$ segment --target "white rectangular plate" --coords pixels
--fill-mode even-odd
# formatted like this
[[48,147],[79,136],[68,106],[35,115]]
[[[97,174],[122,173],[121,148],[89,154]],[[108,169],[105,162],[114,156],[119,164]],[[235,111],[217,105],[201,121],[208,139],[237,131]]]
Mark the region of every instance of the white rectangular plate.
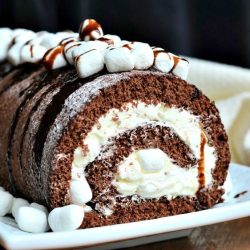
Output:
[[[226,199],[225,202],[207,210],[174,216],[151,220],[124,224],[108,226],[96,228],[78,230],[69,232],[34,234],[26,233],[19,230],[16,225],[13,219],[9,217],[0,217],[0,245],[8,249],[52,249],[76,247],[81,247],[85,249],[112,249],[132,246],[154,242],[174,238],[186,236],[191,232],[192,228],[221,222],[235,219],[250,216],[250,187],[249,183],[250,177],[250,167],[234,164],[230,164],[230,172],[232,180],[233,188],[230,194]],[[247,192],[235,199],[234,196],[246,190]]]

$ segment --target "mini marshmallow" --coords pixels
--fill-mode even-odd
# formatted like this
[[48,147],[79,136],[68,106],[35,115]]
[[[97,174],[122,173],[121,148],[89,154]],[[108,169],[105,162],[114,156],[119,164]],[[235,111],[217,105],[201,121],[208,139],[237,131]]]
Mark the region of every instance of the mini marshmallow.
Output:
[[141,167],[146,171],[159,171],[163,169],[166,161],[166,157],[165,153],[161,150],[156,148],[157,149],[147,149],[139,150],[136,154]]
[[113,72],[131,71],[134,67],[134,62],[129,49],[125,47],[119,47],[117,48],[112,48],[106,49],[105,60],[105,64],[106,66],[108,71],[112,73]]
[[62,45],[60,45],[47,51],[43,58],[43,63],[45,67],[49,70],[51,70],[63,67],[67,65],[67,62],[64,56],[63,49],[64,51],[64,46]]
[[20,54],[21,60],[21,62],[38,63],[43,57],[47,51],[48,50],[44,47],[37,44],[31,45],[32,44],[27,44],[29,45],[25,45],[21,50],[21,56]]
[[16,221],[20,229],[26,232],[35,233],[41,233],[46,232],[46,231],[48,227],[47,221],[47,216],[45,212],[39,209],[31,207],[21,207],[17,210],[16,217]]
[[40,44],[46,36],[48,36],[49,33],[47,32],[38,32],[35,38],[31,40],[28,42],[27,43],[27,44],[32,45],[40,45]]
[[[37,203],[32,203],[31,202],[30,207],[32,207],[39,210],[43,211],[46,215],[47,218],[49,213],[48,210],[45,206],[44,206]],[[48,223],[48,219],[47,221],[46,230],[44,231],[48,231],[50,228],[49,224]]]
[[69,38],[72,39],[77,39],[75,35],[77,33],[65,32],[59,32],[55,34],[49,33],[44,35],[41,40],[40,45],[48,49],[49,49],[53,48],[57,46],[64,40]]
[[62,39],[60,43],[60,45],[64,45],[64,46],[73,42],[77,42],[79,40],[77,38],[73,37],[68,37],[63,39]]
[[98,40],[106,43],[109,45],[116,46],[120,45],[121,41],[120,37],[116,35],[113,35],[107,34],[103,36],[99,38],[98,39]]
[[79,36],[79,34],[74,32],[70,30],[66,30],[68,31],[64,31],[58,32],[54,35],[58,36],[61,40],[67,38],[71,37],[78,38]]
[[154,68],[155,68],[160,71],[165,73],[169,73],[173,67],[174,65],[174,60],[172,54],[170,53],[165,52],[162,48],[153,48],[154,56],[155,57],[154,64]]
[[76,69],[80,78],[84,78],[92,75],[99,72],[100,71],[104,68],[104,61],[102,53],[95,49],[92,49],[80,55],[75,58],[75,63]]
[[74,62],[73,51],[77,49],[76,48],[82,44],[82,42],[71,42],[67,44],[64,47],[64,54],[67,60],[70,65],[74,65]]
[[21,51],[26,42],[27,42],[32,39],[35,38],[36,34],[32,31],[27,30],[27,31],[21,33],[14,38],[15,42],[8,51],[7,56],[7,58],[11,64],[12,63],[15,67],[16,66],[22,63],[21,58]]
[[105,50],[108,46],[108,44],[104,42],[98,41],[89,41],[87,42],[81,42],[81,45],[77,47],[77,48],[72,51],[72,54],[73,58],[74,58],[84,53],[94,49],[100,51],[103,55]]
[[17,219],[16,217],[18,209],[21,207],[27,207],[29,206],[29,202],[27,200],[20,198],[14,198],[13,200],[12,209],[11,207],[11,212],[14,218]]
[[13,196],[8,192],[0,190],[0,216],[5,216],[10,210],[12,206],[13,200]]
[[185,80],[187,79],[187,77],[189,69],[189,62],[186,60],[182,58],[176,57],[175,55],[175,58],[179,58],[178,59],[172,71],[173,74],[180,77],[181,78]]
[[76,205],[69,205],[62,207],[53,209],[50,213],[48,218],[49,224],[51,228],[54,232],[66,231],[70,231],[78,229],[82,223],[84,218],[84,208],[80,206]]
[[41,40],[40,45],[46,47],[44,48],[50,49],[55,47],[59,45],[59,44],[62,39],[62,38],[54,34],[50,33],[48,33],[48,34],[44,36]]
[[14,37],[15,43],[21,43],[25,44],[28,41],[35,38],[36,37],[36,33],[30,30],[25,30]]
[[[127,40],[121,40],[119,44],[119,46],[123,46],[128,44],[131,45],[132,45],[132,42],[131,42]],[[132,48],[132,47],[131,46],[131,48]]]
[[92,199],[92,192],[90,187],[86,179],[86,178],[83,177],[78,180],[72,180],[70,184],[70,191],[71,203],[73,204],[80,205],[84,205]]
[[86,41],[95,40],[103,36],[103,31],[101,26],[96,20],[92,19],[85,19],[81,24],[79,30],[79,36],[81,40]]
[[46,215],[50,214],[48,213],[48,209],[44,206],[37,203],[31,203],[30,206],[31,207],[38,209],[46,213]]
[[49,34],[49,32],[44,30],[42,31],[40,31],[36,33],[37,38],[38,37],[42,37]]
[[7,56],[8,49],[12,42],[13,36],[13,31],[11,29],[7,28],[0,28],[0,37],[4,37],[4,39],[0,39],[0,62],[6,60]]
[[7,58],[9,62],[15,66],[19,65],[20,63],[21,65],[21,50],[23,46],[23,43],[16,43],[8,50],[7,54]]
[[14,29],[13,32],[13,36],[15,37],[25,32],[30,31],[28,29],[18,28],[16,29]]
[[9,29],[11,28],[4,27],[2,28],[0,28],[0,37],[4,37],[5,38],[7,36],[13,36],[14,33],[13,30]]
[[147,69],[152,66],[152,65],[154,61],[154,56],[152,48],[146,43],[136,42],[132,44],[131,54],[134,60],[134,68],[137,69]]
[[0,191],[4,191],[6,190],[2,187],[0,187]]

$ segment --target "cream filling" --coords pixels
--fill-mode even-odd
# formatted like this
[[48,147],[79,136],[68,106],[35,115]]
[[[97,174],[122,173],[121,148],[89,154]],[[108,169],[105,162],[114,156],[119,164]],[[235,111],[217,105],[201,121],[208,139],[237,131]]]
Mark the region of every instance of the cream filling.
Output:
[[[146,149],[134,151],[118,166],[118,172],[112,184],[114,185],[119,193],[126,196],[136,194],[146,198],[159,198],[166,195],[170,200],[171,199],[177,196],[194,196],[199,189],[198,174],[198,165],[188,169],[180,167],[174,163],[172,159],[167,156],[164,152],[159,149]],[[211,184],[212,180],[210,163],[215,163],[215,157],[212,158],[206,157],[205,164],[205,185]],[[205,145],[204,154],[211,156],[211,148]]]
[[[188,111],[180,108],[173,107],[169,108],[163,103],[158,103],[157,105],[149,104],[139,101],[135,101],[132,103],[126,103],[119,109],[111,109],[105,114],[101,116],[83,141],[83,143],[87,149],[84,153],[81,147],[76,147],[72,164],[72,180],[79,180],[84,177],[84,173],[85,167],[97,157],[101,151],[101,147],[108,143],[109,139],[126,131],[134,129],[139,126],[150,124],[154,125],[158,124],[164,126],[172,128],[179,136],[190,148],[197,159],[200,157],[201,129],[199,121],[199,117],[192,114]],[[176,178],[180,180],[178,185],[180,185],[182,180],[186,180],[186,176],[189,179],[190,185],[186,185],[186,181],[182,181],[186,191],[181,191],[182,187],[168,193],[171,195],[180,195],[183,193],[194,194],[197,189],[197,184],[198,180],[197,175],[197,166],[191,169],[189,169],[187,173],[181,168],[173,164],[166,155],[166,169],[173,169],[172,179]],[[214,148],[209,146],[206,141],[204,152],[205,151],[205,172],[206,185],[209,185],[212,181],[212,176],[211,171],[215,166],[216,158]],[[162,170],[157,174],[153,173],[153,176],[160,175],[167,170]],[[140,185],[140,193],[149,196],[142,189]],[[124,182],[123,178],[117,178],[122,182]],[[117,187],[123,195],[122,189]],[[159,191],[167,194],[166,191]],[[139,192],[136,187],[135,192]],[[150,178],[153,177],[146,175]]]

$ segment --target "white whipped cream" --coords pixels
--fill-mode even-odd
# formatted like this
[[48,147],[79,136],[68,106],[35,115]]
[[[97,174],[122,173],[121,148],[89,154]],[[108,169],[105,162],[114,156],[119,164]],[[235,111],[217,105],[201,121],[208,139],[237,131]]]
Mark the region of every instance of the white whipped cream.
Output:
[[[118,173],[116,177],[113,181],[113,184],[121,195],[139,195],[145,198],[159,198],[166,195],[169,200],[178,196],[194,196],[199,189],[198,174],[198,164],[190,168],[182,168],[179,166],[161,150],[153,148],[154,149],[149,149],[137,150],[131,153],[118,167]],[[213,148],[206,145],[205,148],[205,186],[211,185],[213,180],[212,175],[212,170],[215,166],[216,158],[213,152]]]
[[[199,123],[199,117],[195,116],[188,111],[173,107],[172,108],[166,107],[164,103],[160,103],[156,105],[150,104],[146,104],[140,101],[132,103],[125,103],[121,109],[111,109],[104,115],[99,118],[97,123],[92,128],[84,140],[84,146],[85,144],[89,151],[84,154],[81,147],[76,148],[72,165],[72,176],[84,176],[84,168],[100,154],[102,146],[108,143],[108,140],[112,137],[117,136],[125,131],[134,129],[138,126],[148,124],[165,126],[173,129],[179,136],[190,148],[197,159],[200,157],[200,147],[202,130]],[[193,195],[197,190],[198,184],[198,166],[195,166],[187,171],[172,163],[167,156],[159,155],[153,158],[165,159],[167,168],[171,168],[176,175],[181,175],[177,178],[184,180],[186,178],[192,179],[191,183],[192,189],[190,186],[186,187],[190,192],[188,193]],[[205,161],[205,184],[206,186],[212,183],[213,178],[211,173],[213,168],[215,167],[216,157],[214,148],[210,146],[206,142],[204,149]],[[136,168],[130,171],[136,171],[132,174],[136,178],[135,172],[143,165],[145,169],[147,167],[144,162],[149,161],[145,156],[140,158],[139,162],[134,164]],[[117,185],[117,188],[122,192],[122,186],[130,190],[137,190],[135,183],[129,183],[130,187],[124,181]],[[161,166],[160,171],[162,174],[166,167]],[[142,190],[143,184],[140,188],[140,194],[147,191]],[[142,152],[136,154],[143,155]],[[173,195],[175,192],[176,191],[171,191]],[[153,163],[151,167],[156,166]],[[177,195],[182,195],[182,193],[178,193]],[[159,194],[161,197],[162,193]]]
[[119,193],[126,196],[136,194],[146,198],[159,198],[166,195],[170,199],[180,195],[187,196],[191,196],[195,194],[199,187],[197,176],[198,174],[197,166],[188,169],[182,168],[175,164],[164,152],[159,149],[144,149],[135,151],[118,166],[118,173],[113,183]]
[[200,135],[201,131],[198,117],[193,115],[188,111],[182,109],[171,107],[173,108],[166,107],[164,103],[160,103],[156,105],[150,104],[146,104],[138,100],[137,102],[124,104],[121,109],[111,109],[104,115],[99,118],[97,124],[93,126],[93,127],[84,140],[84,143],[90,151],[84,156],[80,147],[75,150],[73,165],[73,167],[84,168],[89,162],[93,161],[100,151],[102,146],[108,142],[108,139],[126,131],[148,123],[155,124],[157,123],[161,125],[173,128],[186,144],[190,146],[195,156],[198,158],[200,151]]

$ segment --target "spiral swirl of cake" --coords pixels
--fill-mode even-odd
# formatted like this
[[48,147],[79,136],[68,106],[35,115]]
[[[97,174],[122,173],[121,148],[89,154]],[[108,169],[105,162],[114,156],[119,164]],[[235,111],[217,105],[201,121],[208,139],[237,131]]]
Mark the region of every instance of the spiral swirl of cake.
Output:
[[[87,23],[80,28],[82,39],[91,41],[80,41],[73,33],[63,34],[60,39],[44,33],[41,40],[39,36],[29,33],[38,42],[29,42],[22,48],[16,45],[15,50],[24,51],[22,58],[31,53],[32,46],[47,46],[42,63],[34,63],[39,57],[15,68],[0,81],[0,140],[0,184],[13,193],[34,202],[45,205],[50,209],[75,204],[86,208],[82,228],[92,227],[150,219],[202,210],[221,202],[224,191],[223,187],[227,174],[230,157],[226,134],[215,105],[199,90],[193,85],[185,81],[187,73],[188,62],[160,48],[151,47],[146,43],[124,41],[115,36],[103,35],[98,25],[97,31],[86,30]],[[22,60],[13,53],[13,60]],[[77,69],[71,67],[73,62]]]

